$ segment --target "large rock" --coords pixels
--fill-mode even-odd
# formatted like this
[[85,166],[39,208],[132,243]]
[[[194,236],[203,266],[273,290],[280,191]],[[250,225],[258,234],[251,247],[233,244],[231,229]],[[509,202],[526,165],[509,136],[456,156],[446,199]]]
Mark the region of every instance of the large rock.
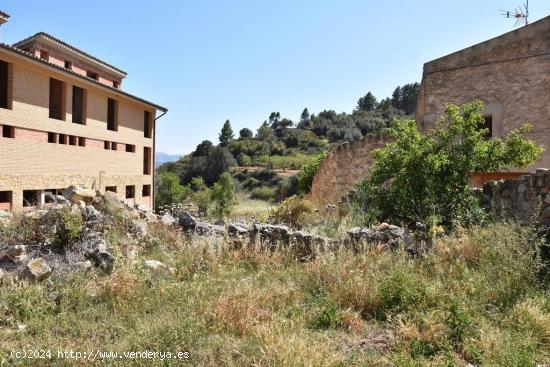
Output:
[[403,228],[385,223],[383,223],[374,228],[362,228],[356,227],[348,230],[348,237],[350,242],[357,251],[364,244],[370,245],[383,245],[393,249],[395,248],[403,241],[405,232]]
[[183,211],[179,216],[178,220],[181,227],[186,230],[190,230],[194,229],[197,222],[197,221],[190,213]]
[[107,273],[111,273],[114,271],[115,263],[115,257],[109,252],[96,249],[96,250],[88,254],[88,257],[94,266],[98,267],[102,270]]
[[314,259],[319,251],[323,251],[327,244],[327,240],[320,236],[306,232],[302,231],[297,231],[290,234],[290,246],[294,248],[296,252],[297,258],[301,261],[305,261]]
[[260,244],[264,246],[268,247],[272,249],[279,245],[285,246],[289,244],[289,227],[282,225],[260,224],[256,223],[258,224],[254,224],[254,229],[255,239],[259,240]]
[[41,281],[47,278],[51,275],[51,269],[43,258],[37,258],[28,262],[25,271],[26,276],[33,280]]
[[166,212],[161,218],[160,220],[163,224],[168,225],[170,226],[175,224],[176,222],[176,220],[170,213]]
[[96,196],[96,192],[91,189],[87,189],[73,185],[72,185],[63,191],[63,196],[67,199],[73,203],[78,204],[83,201],[86,204],[92,204]]
[[217,236],[221,237],[225,236],[225,227],[223,226],[215,225],[205,222],[196,222],[194,226],[194,232],[192,232],[196,235],[203,236]]

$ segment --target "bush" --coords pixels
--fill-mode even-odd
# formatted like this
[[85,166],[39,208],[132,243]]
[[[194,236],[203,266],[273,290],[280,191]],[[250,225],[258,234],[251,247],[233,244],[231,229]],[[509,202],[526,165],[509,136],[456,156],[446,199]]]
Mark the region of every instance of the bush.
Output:
[[310,160],[311,161],[303,166],[301,171],[298,175],[298,188],[299,192],[303,193],[307,193],[311,188],[313,178],[317,172],[323,160],[328,156],[328,152],[321,152]]
[[208,188],[201,177],[196,177],[191,180],[190,186],[193,191],[194,190],[191,196],[192,201],[197,205],[199,212],[206,214],[208,213],[211,203],[211,197],[210,188]]
[[476,223],[483,219],[483,213],[476,198],[472,196],[468,185],[470,172],[489,172],[514,167],[526,167],[541,157],[543,149],[524,137],[529,130],[528,126],[512,131],[504,138],[486,139],[487,129],[479,129],[483,121],[483,104],[477,101],[460,106],[450,104],[446,106],[444,115],[435,128],[423,134],[418,129],[414,120],[396,121],[387,133],[395,140],[384,148],[374,151],[374,163],[370,170],[368,178],[358,184],[354,208],[358,214],[367,213],[366,220],[405,223],[416,221],[430,222],[451,225],[458,223],[465,225]]
[[277,222],[283,223],[289,226],[300,228],[313,222],[315,209],[309,201],[301,199],[296,196],[291,196],[283,201],[280,205],[274,212],[272,216]]
[[253,199],[268,201],[274,201],[275,197],[275,189],[268,187],[259,187],[252,190],[250,196]]
[[284,178],[276,187],[275,197],[276,201],[281,201],[291,196],[298,194],[298,179],[297,175]]
[[155,203],[157,209],[165,205],[169,205],[175,203],[179,203],[185,199],[189,194],[189,189],[186,187],[181,185],[178,178],[174,173],[168,172],[163,172],[158,176],[157,193]]
[[232,207],[236,204],[235,195],[235,182],[232,177],[227,171],[221,175],[219,180],[214,185],[210,192],[210,197],[214,205],[215,214],[218,218],[222,218],[230,213]]

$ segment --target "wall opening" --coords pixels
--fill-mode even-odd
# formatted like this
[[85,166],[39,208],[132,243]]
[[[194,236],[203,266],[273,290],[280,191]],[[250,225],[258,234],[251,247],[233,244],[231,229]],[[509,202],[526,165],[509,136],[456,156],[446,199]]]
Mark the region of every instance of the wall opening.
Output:
[[143,164],[143,174],[148,175],[152,174],[151,173],[151,148],[149,147],[144,147]]
[[107,119],[107,129],[113,131],[118,131],[118,104],[116,100],[109,98],[108,97]]
[[144,137],[147,138],[151,138],[152,136],[152,130],[151,113],[148,111],[144,111]]
[[112,142],[111,145],[111,150],[115,150],[115,152],[118,148],[118,144],[116,142]]
[[6,125],[2,125],[2,137],[5,138],[14,138],[14,127],[12,126]]
[[48,132],[48,143],[56,143],[57,134],[52,132]]
[[86,139],[83,137],[78,137],[78,146],[83,147],[85,147],[86,143]]
[[85,124],[85,90],[77,86],[73,86],[72,114],[72,123]]
[[145,185],[143,185],[142,190],[142,197],[150,197],[151,195],[151,185],[149,184]]
[[116,193],[117,191],[117,186],[106,186],[105,189],[105,191],[108,191]]
[[38,190],[24,190],[23,193],[23,207],[30,207],[37,206],[39,202],[40,191]]
[[135,186],[133,185],[128,185],[127,187],[126,185],[125,196],[127,199],[131,199],[135,198]]
[[65,60],[64,67],[67,69],[72,70],[72,62],[67,60]]
[[99,75],[96,73],[89,70],[86,71],[86,76],[89,78],[93,79],[97,81],[99,79]]
[[67,144],[67,136],[64,134],[59,134],[58,140],[59,144]]
[[69,145],[73,145],[73,146],[77,145],[77,138],[78,137],[70,135],[72,136],[69,136]]
[[0,60],[0,108],[11,109],[11,103],[9,94],[9,90],[10,80],[9,75],[10,67],[8,63]]
[[0,210],[5,210],[9,211],[11,210],[12,202],[12,191],[0,191]]
[[126,145],[126,152],[136,153],[135,152],[135,145],[127,144]]
[[49,61],[49,53],[47,51],[41,50],[40,53],[40,58],[44,60]]
[[484,119],[480,124],[480,129],[487,129],[488,131],[485,135],[484,137],[487,141],[493,137],[493,119],[492,115],[486,115],[485,117],[484,115]]
[[110,150],[110,142],[108,141],[104,141],[104,149],[106,150]]
[[49,117],[55,119],[64,120],[64,115],[65,111],[64,104],[65,106],[64,89],[64,82],[50,77],[49,103]]

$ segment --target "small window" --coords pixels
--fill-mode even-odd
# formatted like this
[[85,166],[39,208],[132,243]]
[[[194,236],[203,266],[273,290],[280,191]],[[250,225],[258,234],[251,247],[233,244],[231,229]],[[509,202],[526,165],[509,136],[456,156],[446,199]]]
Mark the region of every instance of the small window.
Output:
[[152,134],[152,128],[151,117],[151,113],[148,111],[144,111],[144,137],[147,138],[151,138]]
[[116,100],[109,98],[108,97],[107,116],[107,129],[113,131],[117,131],[118,129],[118,105]]
[[142,190],[142,196],[145,197],[150,197],[151,195],[151,185],[147,184],[149,185],[143,185]]
[[89,78],[93,79],[97,81],[99,78],[98,74],[89,70],[87,70],[86,75]]
[[65,62],[64,67],[69,70],[72,70],[72,62],[67,60],[65,60]]
[[57,137],[55,133],[51,132],[48,132],[48,143],[56,143],[56,137]]
[[7,210],[11,210],[12,198],[12,191],[0,191],[0,209]]
[[117,186],[106,186],[105,189],[105,191],[108,191],[116,193],[117,191]]
[[115,89],[119,89],[120,83],[117,81],[113,81],[113,86]]
[[85,147],[86,143],[86,139],[83,137],[78,137],[78,146],[83,147]]
[[484,118],[483,122],[480,123],[480,129],[485,129],[488,131],[487,132],[484,137],[488,140],[492,138],[493,136],[493,122],[492,115],[487,115],[489,116],[484,116]]
[[64,134],[59,134],[58,142],[59,144],[63,144],[63,145],[67,144],[67,136]]
[[69,136],[69,145],[73,145],[73,146],[77,145],[77,138],[78,137],[70,135],[72,136]]
[[108,141],[104,141],[104,149],[106,150],[110,150],[110,142]]
[[115,150],[116,151],[118,147],[118,144],[116,142],[112,142],[111,145],[111,150]]
[[127,186],[126,187],[126,198],[129,199],[135,198],[135,186],[133,185],[129,185]]
[[135,152],[135,145],[127,144],[126,145],[126,152],[136,153]]
[[47,51],[41,50],[40,53],[40,58],[44,60],[49,61],[49,55]]
[[2,137],[5,138],[14,138],[14,127],[12,126],[6,125],[2,125]]

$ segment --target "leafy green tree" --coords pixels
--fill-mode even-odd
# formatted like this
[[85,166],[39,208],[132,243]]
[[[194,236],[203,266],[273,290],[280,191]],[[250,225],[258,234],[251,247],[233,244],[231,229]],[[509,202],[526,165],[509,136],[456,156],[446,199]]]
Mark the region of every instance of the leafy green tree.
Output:
[[192,154],[192,156],[196,157],[201,156],[207,156],[213,148],[214,146],[212,142],[208,140],[204,140],[198,145],[197,146],[195,150]]
[[218,180],[222,173],[226,171],[231,167],[236,165],[236,162],[232,155],[228,150],[229,149],[219,146],[211,148],[206,156],[196,156],[191,158],[180,178],[182,183],[187,184],[195,177],[202,177],[207,185],[212,185]]
[[253,133],[250,129],[246,128],[244,128],[239,131],[239,138],[242,139],[246,139],[251,138],[253,137]]
[[392,97],[391,102],[393,107],[399,109],[401,108],[402,98],[402,91],[400,86],[397,86],[394,90],[392,94]]
[[300,129],[307,129],[311,128],[311,117],[309,112],[307,108],[306,109],[305,107],[300,116],[300,120],[298,123],[297,127]]
[[298,175],[298,188],[299,192],[303,193],[307,193],[311,188],[312,183],[313,179],[319,168],[323,160],[328,156],[328,152],[322,152],[317,155],[311,159],[311,161],[303,166],[301,171]]
[[524,137],[529,130],[529,125],[513,130],[505,137],[485,140],[486,129],[480,128],[483,119],[483,104],[479,100],[459,106],[450,104],[446,106],[444,114],[434,129],[423,134],[418,129],[414,120],[396,121],[388,131],[393,141],[385,147],[374,152],[374,162],[370,170],[368,178],[358,184],[355,205],[356,213],[366,213],[366,221],[384,220],[396,223],[405,223],[419,221],[450,226],[456,223],[467,225],[483,220],[483,214],[468,185],[470,172],[491,172],[514,167],[519,168],[527,167],[541,157],[543,148]]
[[357,103],[357,110],[362,111],[373,111],[377,106],[377,100],[375,96],[369,91],[366,95],[360,98]]
[[197,205],[199,212],[207,214],[211,205],[211,190],[205,183],[202,177],[196,177],[191,180],[190,185],[189,185],[193,191],[191,195],[192,201]]
[[270,127],[266,121],[265,120],[259,128],[258,127],[256,138],[262,141],[264,141],[268,140],[273,137],[274,133],[272,128],[270,128]]
[[214,185],[210,193],[210,197],[214,205],[214,213],[218,218],[222,218],[227,215],[231,212],[231,208],[236,204],[235,193],[235,182],[232,176],[227,171],[221,175],[219,179]]
[[220,146],[224,147],[228,145],[230,141],[234,139],[234,134],[229,120],[226,120],[223,126],[219,135]]
[[162,172],[158,177],[158,182],[156,198],[156,206],[157,208],[174,203],[179,203],[185,199],[189,193],[187,188],[181,185],[178,177],[174,173],[168,172]]

